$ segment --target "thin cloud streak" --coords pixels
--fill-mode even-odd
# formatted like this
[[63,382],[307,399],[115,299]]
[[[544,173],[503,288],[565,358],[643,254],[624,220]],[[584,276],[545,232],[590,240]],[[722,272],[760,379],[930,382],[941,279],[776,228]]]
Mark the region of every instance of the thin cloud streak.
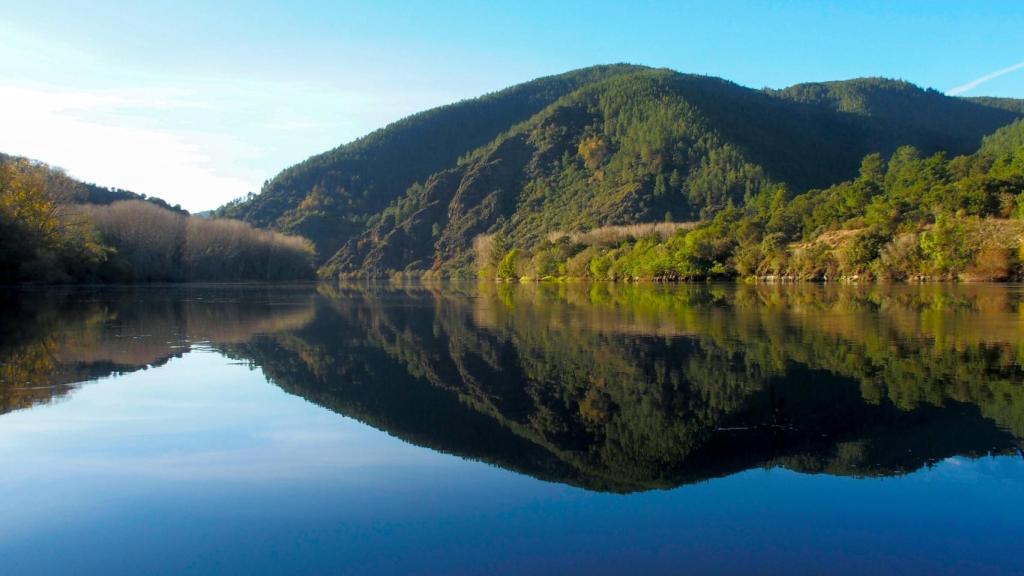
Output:
[[945,94],[952,96],[961,94],[971,90],[989,81],[1013,72],[1020,69],[1024,68],[1024,62],[1020,62],[1010,66],[980,77],[962,85],[949,89]]

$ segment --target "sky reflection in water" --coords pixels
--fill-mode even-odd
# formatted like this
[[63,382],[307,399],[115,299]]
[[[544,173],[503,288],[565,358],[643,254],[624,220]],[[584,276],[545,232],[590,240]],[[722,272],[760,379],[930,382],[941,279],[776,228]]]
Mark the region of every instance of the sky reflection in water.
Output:
[[[1015,288],[955,292],[855,293],[754,293],[684,289],[598,293],[475,292],[206,289],[19,295],[2,345],[4,414],[0,416],[0,573],[642,573],[819,572],[1018,573],[1024,569],[1017,547],[1024,532],[1024,461],[1019,452],[1019,299]],[[921,391],[893,384],[893,375],[915,368]],[[823,358],[835,348],[855,358],[848,368]],[[985,378],[970,382],[959,369],[965,365]],[[881,391],[869,375],[884,374],[888,385]],[[822,411],[819,397],[844,406]],[[801,350],[818,350],[817,358],[800,358]]]

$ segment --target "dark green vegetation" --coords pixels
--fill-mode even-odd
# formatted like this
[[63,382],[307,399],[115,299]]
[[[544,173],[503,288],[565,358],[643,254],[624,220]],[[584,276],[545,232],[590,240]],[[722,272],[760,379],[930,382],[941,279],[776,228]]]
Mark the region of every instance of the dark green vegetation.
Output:
[[511,250],[506,242],[492,242],[479,252],[478,261],[482,275],[501,278],[584,277],[598,279],[690,279],[716,277],[767,277],[801,279],[872,278],[903,280],[925,277],[935,279],[1001,280],[1024,277],[1021,255],[1024,247],[1024,125],[1021,119],[985,138],[980,150],[971,155],[952,158],[941,152],[926,157],[912,146],[899,147],[888,159],[874,153],[864,158],[856,179],[793,196],[781,185],[766,186],[740,204],[722,209],[702,225],[678,230],[668,238],[647,234],[615,239],[592,233],[589,241],[562,237]]
[[302,239],[251,227],[243,222],[192,217],[178,208],[125,191],[105,189],[73,180],[60,171],[37,162],[4,156],[0,160],[0,283],[39,282],[112,282],[210,280],[295,280],[312,278],[312,248]]
[[[1024,303],[1019,290],[991,285],[842,286],[628,285],[483,284],[478,292],[446,284],[443,289],[359,287],[282,293],[255,287],[241,289],[177,288],[115,291],[7,294],[3,301],[8,330],[0,340],[0,399],[5,410],[23,408],[72,391],[79,380],[158,365],[200,340],[259,369],[284,390],[423,446],[486,461],[541,478],[602,490],[630,491],[669,487],[758,467],[781,466],[798,471],[860,476],[899,475],[954,455],[974,456],[1021,451],[1024,434],[1024,374],[1019,319]],[[136,332],[149,338],[125,339]]]
[[510,127],[529,118],[559,98],[591,82],[641,69],[635,66],[617,65],[595,67],[541,79],[484,96],[416,114],[350,143],[311,158],[282,172],[265,184],[262,194],[237,201],[219,209],[218,215],[245,220],[257,226],[270,227],[307,237],[315,243],[321,260],[331,256],[346,241],[366,230],[368,221],[384,209],[414,183],[426,181],[431,175],[454,166],[461,156],[485,144]]
[[[902,146],[912,146],[927,158],[940,151],[952,156],[975,153],[982,138],[1022,116],[1021,106],[1014,100],[953,98],[900,81],[873,79],[798,85],[782,90],[753,90],[716,78],[624,65],[587,69],[523,84],[498,93],[419,114],[289,169],[268,182],[261,193],[221,209],[256,225],[306,235],[316,246],[323,276],[382,275],[395,271],[449,275],[473,275],[479,265],[491,276],[511,250],[520,261],[544,251],[548,238],[582,233],[605,226],[650,222],[707,220],[777,198],[789,201],[800,192],[822,188],[856,177],[863,158],[875,152],[887,159]],[[532,263],[528,272],[512,268],[511,275],[555,275],[577,248],[565,246],[539,264],[555,261],[554,270]],[[736,265],[730,261],[699,269],[700,274],[735,274]],[[691,277],[685,269],[662,277]]]

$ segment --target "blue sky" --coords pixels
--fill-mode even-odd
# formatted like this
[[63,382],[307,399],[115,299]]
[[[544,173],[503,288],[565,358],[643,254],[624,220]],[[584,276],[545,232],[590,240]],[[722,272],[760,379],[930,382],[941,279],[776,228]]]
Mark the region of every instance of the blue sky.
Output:
[[1024,55],[1024,2],[601,2],[453,2],[161,2],[69,2],[0,0],[0,151],[34,157],[62,167],[79,178],[163,197],[195,211],[210,208],[258,187],[282,168],[419,110],[474,96],[536,77],[599,63],[630,62],[719,76],[753,87],[781,87],[800,82],[868,76],[896,77],[945,91],[964,86],[1001,70],[1005,73],[977,84],[962,94],[1024,97]]

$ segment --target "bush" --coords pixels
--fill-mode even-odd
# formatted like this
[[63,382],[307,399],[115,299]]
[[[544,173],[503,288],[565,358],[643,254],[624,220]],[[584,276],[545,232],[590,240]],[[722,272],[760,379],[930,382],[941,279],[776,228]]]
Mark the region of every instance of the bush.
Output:
[[759,269],[764,258],[764,254],[759,245],[747,245],[738,247],[734,255],[734,266],[738,274],[745,277],[758,276],[760,273]]
[[589,266],[591,261],[597,253],[596,249],[592,247],[588,247],[569,258],[565,265],[565,274],[572,278],[584,278],[590,276]]
[[86,206],[81,209],[95,224],[104,241],[115,250],[104,271],[108,280],[125,281],[274,281],[311,279],[313,275],[313,250],[309,242],[302,238],[254,228],[240,221],[183,216],[142,201],[126,201],[104,206]]
[[968,244],[963,224],[942,213],[937,216],[934,226],[920,235],[920,247],[930,272],[942,276],[955,276],[961,272],[971,260],[971,249]]
[[474,255],[478,276],[481,278],[492,278],[496,277],[498,266],[507,251],[506,242],[504,238],[501,234],[482,234],[475,237],[473,241],[473,247]]
[[880,249],[878,262],[875,267],[876,277],[894,280],[903,280],[920,273],[922,256],[917,235],[913,233],[905,233],[899,235]]
[[496,278],[504,280],[510,280],[519,278],[516,265],[519,254],[517,249],[512,249],[505,255],[499,263],[496,270]]
[[100,233],[104,243],[112,247],[115,251],[111,258],[120,272],[127,271],[129,277],[117,277],[116,273],[108,272],[109,279],[120,281],[186,281],[184,250],[186,239],[186,216],[168,211],[143,201],[124,201],[105,206],[86,205],[81,208],[81,212],[90,218]]
[[979,250],[973,261],[964,274],[967,279],[976,280],[998,281],[1010,279],[1013,265],[1010,249],[1000,246],[987,246]]
[[610,275],[614,258],[612,254],[607,252],[592,259],[589,264],[589,272],[591,277],[595,279],[615,279]]
[[97,241],[96,234],[90,223],[70,209],[70,203],[78,192],[77,184],[63,173],[43,164],[22,159],[8,159],[0,163],[0,283],[31,281],[58,282],[90,279],[95,276],[97,269],[107,256],[107,252]]
[[838,251],[840,271],[847,276],[860,275],[870,271],[872,262],[879,256],[879,252],[888,237],[879,230],[874,228],[869,228],[860,231]]
[[816,243],[794,252],[790,266],[794,275],[801,279],[816,280],[835,278],[838,274],[839,265],[830,247],[822,243]]

